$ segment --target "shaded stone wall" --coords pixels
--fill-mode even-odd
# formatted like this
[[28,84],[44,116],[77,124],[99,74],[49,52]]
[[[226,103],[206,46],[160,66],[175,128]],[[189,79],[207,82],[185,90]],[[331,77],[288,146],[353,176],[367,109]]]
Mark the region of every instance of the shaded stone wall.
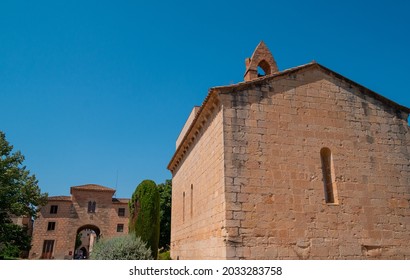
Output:
[[[407,114],[391,107],[362,92],[362,88],[357,87],[317,69],[309,69],[262,82],[243,90],[219,94],[224,110],[225,192],[226,205],[227,259],[406,259],[410,258],[410,131],[407,122]],[[320,150],[325,147],[330,149],[334,172],[335,202],[326,204]]]
[[222,239],[226,233],[224,229],[225,211],[223,181],[223,135],[222,112],[219,107],[211,111],[206,112],[207,117],[201,120],[201,128],[195,131],[188,132],[190,144],[186,151],[183,160],[173,172],[171,243],[171,259],[224,259],[226,254],[226,247]]

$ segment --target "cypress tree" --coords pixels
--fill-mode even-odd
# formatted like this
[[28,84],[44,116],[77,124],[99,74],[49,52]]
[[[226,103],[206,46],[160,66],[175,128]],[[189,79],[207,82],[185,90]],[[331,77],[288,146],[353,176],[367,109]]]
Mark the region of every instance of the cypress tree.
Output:
[[142,241],[146,242],[148,247],[151,249],[153,258],[157,260],[160,229],[160,203],[159,192],[155,182],[151,180],[144,180],[136,188],[129,203],[130,214],[129,227],[129,232],[133,234],[137,237],[140,237]]

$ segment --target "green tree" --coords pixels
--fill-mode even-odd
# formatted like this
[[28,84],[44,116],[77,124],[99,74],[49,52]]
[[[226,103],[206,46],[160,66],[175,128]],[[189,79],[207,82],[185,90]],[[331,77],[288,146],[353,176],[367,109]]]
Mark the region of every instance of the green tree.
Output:
[[146,242],[148,247],[151,249],[153,258],[157,260],[160,228],[160,220],[159,218],[160,214],[159,191],[154,181],[150,180],[144,180],[136,188],[129,203],[130,214],[129,231],[142,239],[142,241]]
[[32,218],[37,217],[38,207],[46,204],[47,194],[41,193],[35,175],[30,175],[30,173],[23,164],[24,157],[19,151],[12,153],[13,147],[7,141],[4,133],[0,131],[0,258],[18,257],[20,252],[29,250],[31,239],[27,234],[27,230],[21,226],[16,225],[12,223],[11,217],[16,216],[26,216]]
[[27,228],[10,222],[8,222],[1,225],[0,230],[0,239],[1,237],[0,246],[0,259],[9,258],[13,258],[11,259],[17,258],[24,252],[28,253],[31,247],[31,236],[27,233]]
[[171,222],[171,214],[172,192],[172,180],[166,180],[165,183],[159,184],[158,187],[160,198],[160,232],[159,247],[162,251],[166,251],[170,249],[170,244]]

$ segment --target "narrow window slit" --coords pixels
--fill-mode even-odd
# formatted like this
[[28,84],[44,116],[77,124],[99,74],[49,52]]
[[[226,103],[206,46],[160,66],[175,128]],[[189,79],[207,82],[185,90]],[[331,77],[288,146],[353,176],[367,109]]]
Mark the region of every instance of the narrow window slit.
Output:
[[191,184],[191,196],[190,201],[191,205],[190,210],[190,215],[192,219],[193,215],[193,184]]
[[326,203],[334,204],[338,204],[337,198],[337,194],[335,178],[332,154],[330,149],[325,147],[321,149],[320,154],[321,156],[322,168],[324,187],[325,199]]
[[183,209],[182,213],[183,211],[182,216],[182,221],[184,224],[185,220],[185,192],[183,192]]

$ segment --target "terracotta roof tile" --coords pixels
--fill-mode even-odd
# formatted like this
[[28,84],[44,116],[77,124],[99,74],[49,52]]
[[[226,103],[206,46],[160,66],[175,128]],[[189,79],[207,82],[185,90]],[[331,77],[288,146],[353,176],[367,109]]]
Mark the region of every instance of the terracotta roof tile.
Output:
[[51,196],[46,199],[49,201],[71,201],[71,196]]
[[71,194],[73,190],[88,191],[96,191],[111,192],[115,192],[115,189],[110,188],[95,184],[85,184],[87,185],[72,186],[70,190],[70,192]]
[[130,199],[124,198],[113,198],[112,201],[114,203],[128,203]]

